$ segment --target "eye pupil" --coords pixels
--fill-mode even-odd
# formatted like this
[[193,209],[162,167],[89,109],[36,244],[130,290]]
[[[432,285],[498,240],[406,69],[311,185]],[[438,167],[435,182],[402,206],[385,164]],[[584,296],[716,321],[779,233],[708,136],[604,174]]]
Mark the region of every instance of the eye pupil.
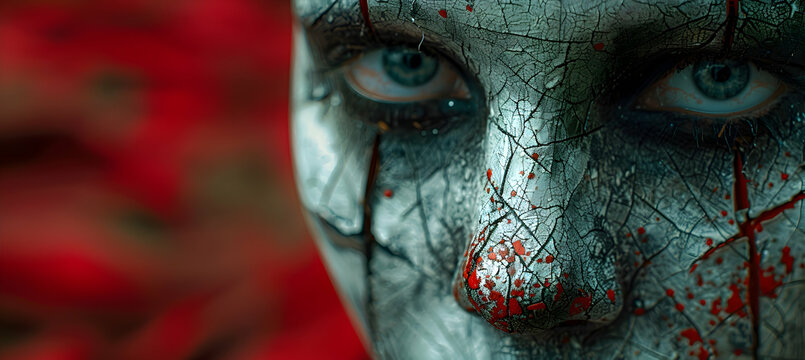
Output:
[[719,100],[726,100],[734,97],[740,94],[748,86],[750,69],[747,63],[733,60],[727,60],[721,62],[705,61],[701,61],[695,64],[693,70],[693,79],[696,86],[704,95],[712,99]]
[[416,50],[403,48],[384,49],[382,56],[382,61],[383,69],[389,78],[400,85],[412,87],[420,86],[428,83],[437,73],[439,66],[439,59],[422,53]]
[[730,79],[731,73],[730,68],[722,64],[712,66],[712,76],[715,81],[721,83],[725,82]]
[[406,54],[405,58],[404,56],[404,61],[405,65],[412,69],[416,69],[420,67],[422,64],[422,58],[421,54]]

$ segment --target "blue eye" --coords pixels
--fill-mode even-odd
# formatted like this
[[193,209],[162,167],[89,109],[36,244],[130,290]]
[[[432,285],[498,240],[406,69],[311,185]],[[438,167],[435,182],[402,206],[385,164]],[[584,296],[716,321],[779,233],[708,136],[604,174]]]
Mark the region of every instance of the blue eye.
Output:
[[382,65],[385,72],[391,79],[401,85],[413,87],[425,84],[432,79],[439,69],[439,60],[435,58],[411,49],[386,49],[382,51]]
[[346,64],[344,71],[344,78],[351,89],[360,95],[370,100],[387,103],[411,103],[447,99],[466,100],[470,98],[470,90],[460,73],[447,61],[439,57],[429,55],[415,49],[396,47],[370,51],[358,57]]
[[758,69],[753,63],[734,60],[724,60],[722,61],[701,61],[677,70],[651,85],[639,95],[635,108],[644,110],[677,112],[704,117],[726,117],[746,115],[764,111],[786,92],[786,86],[774,75],[766,71]]

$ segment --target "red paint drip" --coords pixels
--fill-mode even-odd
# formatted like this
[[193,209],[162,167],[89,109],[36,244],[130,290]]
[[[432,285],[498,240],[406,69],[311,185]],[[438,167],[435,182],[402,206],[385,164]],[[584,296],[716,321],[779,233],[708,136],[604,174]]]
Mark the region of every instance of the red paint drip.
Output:
[[794,259],[790,254],[791,250],[789,246],[785,246],[782,250],[782,256],[780,262],[785,265],[786,269],[786,274],[790,274],[793,270],[793,265]]
[[359,0],[359,4],[360,6],[361,12],[364,22],[367,26],[372,34],[376,34],[373,26],[370,20],[368,5],[368,0]]

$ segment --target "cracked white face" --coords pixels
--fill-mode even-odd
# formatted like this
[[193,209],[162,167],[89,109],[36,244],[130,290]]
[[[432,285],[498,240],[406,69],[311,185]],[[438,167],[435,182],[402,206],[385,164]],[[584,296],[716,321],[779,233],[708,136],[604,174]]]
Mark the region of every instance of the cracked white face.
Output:
[[297,0],[292,132],[298,188],[309,219],[334,280],[376,356],[384,358],[759,358],[805,358],[805,301],[801,300],[805,283],[805,224],[801,224],[805,143],[805,18],[799,10],[800,1],[769,3],[743,0],[701,1],[591,1],[433,2]]

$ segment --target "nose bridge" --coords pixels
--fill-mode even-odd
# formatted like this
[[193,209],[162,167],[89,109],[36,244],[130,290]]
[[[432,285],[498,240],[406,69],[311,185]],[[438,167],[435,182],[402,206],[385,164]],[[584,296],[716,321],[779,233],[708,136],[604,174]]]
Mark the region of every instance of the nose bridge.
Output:
[[583,152],[565,145],[541,146],[523,146],[528,141],[508,138],[507,132],[501,137],[490,133],[485,185],[482,193],[485,198],[479,210],[480,221],[475,235],[468,244],[461,273],[456,283],[456,296],[460,303],[484,318],[495,327],[506,332],[539,333],[561,326],[579,322],[605,323],[614,319],[622,304],[614,268],[614,257],[605,254],[613,250],[603,231],[597,231],[592,198],[587,190],[589,183],[584,183],[586,160],[580,157]]

